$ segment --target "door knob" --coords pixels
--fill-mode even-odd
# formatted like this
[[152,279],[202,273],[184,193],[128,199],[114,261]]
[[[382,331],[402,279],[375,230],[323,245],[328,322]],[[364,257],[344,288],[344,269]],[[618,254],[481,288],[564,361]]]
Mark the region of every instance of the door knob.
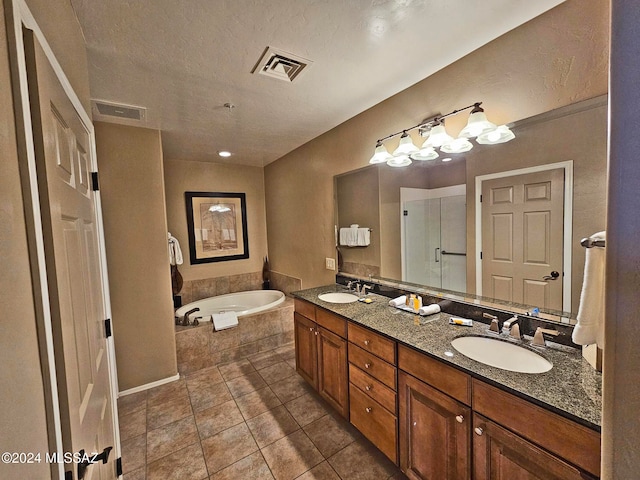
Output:
[[557,279],[560,275],[558,271],[553,271],[549,274],[551,275],[545,276],[544,275],[543,280],[547,280],[547,281],[551,280],[552,281]]

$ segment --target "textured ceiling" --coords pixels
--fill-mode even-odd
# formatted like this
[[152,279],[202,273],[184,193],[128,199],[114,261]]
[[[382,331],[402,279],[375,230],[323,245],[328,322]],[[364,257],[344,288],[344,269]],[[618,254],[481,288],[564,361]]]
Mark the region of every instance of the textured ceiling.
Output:
[[[558,4],[564,0],[366,0],[71,0],[87,42],[92,99],[147,107],[146,122],[140,125],[162,130],[164,158],[233,163],[264,166],[359,113],[428,76],[497,37]],[[314,62],[292,83],[250,73],[268,45]],[[216,153],[224,149],[234,153],[229,159],[221,159]],[[223,104],[232,102],[237,108],[229,110]]]

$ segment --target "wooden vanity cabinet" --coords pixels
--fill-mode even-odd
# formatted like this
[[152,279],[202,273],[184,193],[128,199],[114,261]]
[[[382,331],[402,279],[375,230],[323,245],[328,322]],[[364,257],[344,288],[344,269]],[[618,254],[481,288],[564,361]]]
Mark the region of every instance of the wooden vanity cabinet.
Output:
[[348,419],[349,411],[348,376],[347,361],[346,320],[330,313],[316,308],[311,304],[295,299],[294,329],[296,352],[296,370],[334,409],[344,417]]

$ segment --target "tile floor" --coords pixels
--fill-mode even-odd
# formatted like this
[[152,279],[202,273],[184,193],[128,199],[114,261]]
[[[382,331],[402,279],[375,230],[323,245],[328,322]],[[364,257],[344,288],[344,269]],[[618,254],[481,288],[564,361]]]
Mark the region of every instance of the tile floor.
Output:
[[338,416],[296,373],[294,348],[292,344],[271,351],[260,353],[239,361],[200,370],[169,384],[118,399],[122,447],[124,480],[296,480],[368,480],[405,479],[402,473],[345,420]]

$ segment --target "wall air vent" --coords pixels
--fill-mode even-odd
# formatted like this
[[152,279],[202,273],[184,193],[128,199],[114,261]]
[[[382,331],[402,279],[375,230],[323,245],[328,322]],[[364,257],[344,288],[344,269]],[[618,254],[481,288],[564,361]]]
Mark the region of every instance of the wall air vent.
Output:
[[92,100],[92,111],[94,120],[115,121],[117,119],[138,122],[146,122],[146,108],[143,107],[121,104],[99,100]]
[[280,51],[268,46],[262,56],[252,71],[254,73],[265,75],[285,81],[290,82],[299,77],[304,70],[313,63],[312,61],[283,51]]

